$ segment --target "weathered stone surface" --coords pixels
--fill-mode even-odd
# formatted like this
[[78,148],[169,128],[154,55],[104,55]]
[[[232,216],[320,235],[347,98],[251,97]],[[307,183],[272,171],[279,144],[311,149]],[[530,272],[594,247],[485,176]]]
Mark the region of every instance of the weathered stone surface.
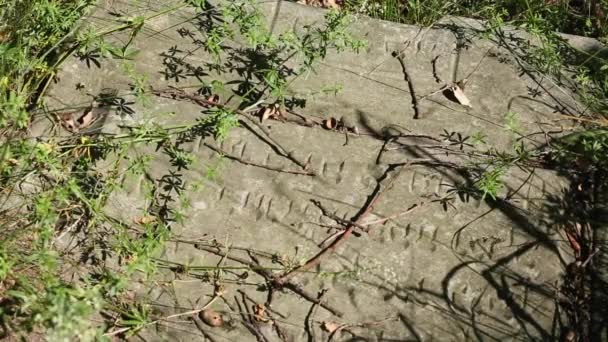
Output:
[[[198,158],[196,167],[180,171],[188,182],[202,182],[202,188],[192,194],[185,224],[173,226],[175,237],[214,239],[224,244],[284,255],[298,263],[320,251],[317,245],[329,235],[326,225],[336,225],[312,201],[318,201],[338,216],[349,219],[361,209],[390,164],[423,158],[460,161],[460,156],[445,158],[428,145],[437,144],[421,138],[399,138],[400,148],[386,151],[378,164],[377,157],[385,141],[377,137],[387,132],[439,136],[444,129],[468,136],[480,131],[486,134],[488,145],[509,151],[517,136],[505,129],[505,113],[517,112],[522,136],[537,132],[539,126],[556,118],[553,107],[576,106],[566,94],[545,79],[541,85],[519,70],[516,57],[494,43],[462,32],[469,41],[457,50],[458,37],[448,25],[435,29],[426,29],[361,18],[353,26],[354,35],[368,40],[369,48],[361,53],[331,54],[315,73],[294,83],[294,91],[302,95],[339,82],[345,88],[339,95],[310,98],[302,113],[325,118],[343,118],[367,134],[348,136],[319,128],[274,121],[264,122],[272,136],[319,175],[313,177],[281,173],[222,159],[202,143],[216,144],[211,138],[197,138],[183,145]],[[408,215],[399,216],[350,239],[312,273],[295,278],[312,294],[325,287],[328,302],[346,314],[338,319],[319,307],[314,320],[357,324],[394,319],[350,329],[367,341],[550,340],[558,334],[555,291],[568,258],[552,225],[549,197],[559,198],[564,181],[544,169],[528,173],[513,169],[506,177],[505,202],[491,202],[472,197],[467,203],[456,199],[445,211],[438,199],[447,196],[451,186],[465,178],[447,167],[408,166],[372,213],[374,220],[395,215],[415,204],[425,203]],[[193,14],[185,11],[158,17],[134,43],[141,52],[136,58],[135,69],[147,75],[154,88],[198,83],[193,76],[175,83],[163,76],[162,54],[173,46],[185,52],[194,47],[174,31],[192,24],[184,20]],[[106,60],[99,70],[74,59],[65,64],[60,83],[52,89],[53,97],[71,105],[91,100],[81,91],[72,90],[80,81],[88,92],[95,95],[107,87],[129,92],[129,82],[118,61]],[[197,300],[204,304],[213,293],[213,286],[199,279],[169,272],[152,295],[159,304],[158,310],[170,314],[191,309]],[[109,115],[102,130],[119,133],[116,123],[152,121],[166,125],[191,122],[201,115],[201,108],[188,102],[154,98],[150,107],[137,106],[134,117]],[[277,154],[269,144],[243,127],[234,129],[220,148],[247,161],[297,170],[299,166]],[[438,93],[420,102],[421,119],[414,121],[410,95],[399,63],[390,53],[402,49],[418,96],[432,93],[451,80],[454,68],[458,68],[456,79],[467,78],[466,94],[473,104],[469,110]],[[294,341],[307,340],[304,325],[311,304],[290,292],[276,292],[272,308],[286,315],[279,321]],[[283,2],[279,9],[275,2],[264,5],[269,18],[276,16],[275,31],[322,20],[324,11]],[[128,180],[126,191],[114,198],[107,211],[129,222],[145,208],[143,178]],[[220,259],[185,243],[171,242],[160,258],[198,266],[214,266]],[[194,324],[185,320],[168,322],[144,333],[153,340],[190,340],[203,338]],[[264,280],[251,272],[242,285],[226,282],[227,298],[232,300],[239,288],[262,304],[267,293],[255,290]],[[238,323],[232,328],[207,328],[209,334],[218,340],[252,341],[256,338]],[[133,153],[153,155],[152,179],[158,180],[168,172],[168,160],[150,146]],[[525,141],[528,146],[542,146],[542,135],[532,135]],[[194,66],[208,58],[199,51],[187,58]],[[220,164],[219,176],[213,180],[205,175],[208,168]],[[271,328],[262,328],[269,341],[279,340]],[[218,311],[231,312],[220,300],[212,307]],[[358,340],[345,332],[337,340]],[[318,338],[329,336],[315,324]],[[119,10],[134,13],[138,9],[126,7]],[[535,98],[529,93],[536,88],[541,94]],[[235,275],[227,272],[225,278],[235,280]],[[243,266],[227,260],[224,265]],[[235,248],[234,254],[249,259]],[[235,322],[242,318],[232,311]],[[278,267],[266,261],[267,267]]]

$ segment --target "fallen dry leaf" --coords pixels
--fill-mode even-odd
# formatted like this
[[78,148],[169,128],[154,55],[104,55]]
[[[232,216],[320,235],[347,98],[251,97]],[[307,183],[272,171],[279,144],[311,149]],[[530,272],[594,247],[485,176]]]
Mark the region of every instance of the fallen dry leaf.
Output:
[[576,230],[577,234],[579,234],[580,236],[582,229],[582,225],[578,222],[576,222],[575,225]]
[[94,122],[96,118],[94,114],[93,113],[93,109],[94,108],[90,107],[85,110],[85,111],[83,115],[77,120],[78,127],[79,129],[88,127]]
[[137,224],[143,225],[151,223],[156,222],[157,218],[158,217],[152,216],[144,216],[142,217],[135,217],[133,220],[134,223]]
[[209,96],[207,99],[208,102],[219,103],[220,98],[218,98],[220,97],[216,94]]
[[281,108],[279,107],[281,106],[276,105],[275,116],[277,116],[278,119],[282,120],[286,120],[287,118],[286,111]]
[[75,120],[74,119],[74,113],[72,112],[70,113],[64,113],[59,116],[61,125],[69,131],[74,132],[78,131],[78,126]]
[[450,89],[452,92],[457,101],[462,105],[466,107],[472,108],[470,101],[465,95],[463,90],[458,84],[454,84]]
[[570,234],[571,233],[566,232],[566,235],[571,246],[575,253],[576,255],[580,254],[581,249],[580,245],[575,237]]
[[263,123],[266,120],[272,116],[273,116],[274,108],[273,108],[269,106],[261,109],[260,121]]
[[330,129],[331,130],[336,128],[338,123],[336,119],[332,117],[331,118],[324,120],[323,121],[323,125],[326,129]]
[[329,321],[324,321],[321,326],[322,329],[330,333],[332,333],[339,329],[340,329],[341,325],[335,322]]
[[223,325],[224,323],[223,317],[218,313],[215,311],[211,309],[206,309],[202,311],[199,314],[200,319],[208,325],[214,327],[219,327]]
[[266,316],[266,310],[265,306],[258,304],[257,304],[253,306],[254,318],[256,321],[261,322],[268,322],[269,320]]
[[264,107],[259,110],[257,115],[260,117],[261,122],[263,122],[268,119],[271,119],[284,121],[287,117],[284,112],[280,109],[280,106],[275,104],[276,105],[270,105],[266,107]]

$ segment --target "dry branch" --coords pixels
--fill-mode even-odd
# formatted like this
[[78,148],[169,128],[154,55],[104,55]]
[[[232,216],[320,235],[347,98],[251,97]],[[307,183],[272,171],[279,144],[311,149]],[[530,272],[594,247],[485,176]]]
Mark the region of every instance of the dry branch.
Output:
[[[200,250],[203,250],[214,254],[240,263],[249,267],[253,271],[260,275],[267,281],[272,283],[275,279],[275,275],[263,267],[247,260],[234,256],[228,255],[216,247],[214,248],[201,245],[195,245],[194,247]],[[322,307],[338,317],[342,317],[343,313],[339,310],[322,301],[318,300],[316,297],[304,290],[301,286],[290,281],[285,281],[282,285],[282,287],[290,290],[305,299]]]
[[388,183],[384,188],[382,188],[381,181],[387,177],[389,172],[394,168],[389,168],[381,179],[379,179],[377,186],[364,208],[352,224],[348,224],[344,232],[325,248],[320,251],[306,262],[302,265],[293,269],[280,277],[275,278],[274,283],[280,287],[284,287],[290,280],[292,278],[299,273],[304,272],[319,264],[325,256],[333,252],[351,236],[354,230],[358,225],[362,225],[367,216],[373,211],[375,206],[395,181],[401,173],[410,164],[406,164],[400,167],[396,174]]
[[[179,88],[172,87],[168,89],[158,90],[153,90],[152,93],[157,96],[175,100],[184,99],[188,100],[202,107],[209,108],[217,108],[229,110],[243,117],[250,123],[258,127],[265,135],[265,139],[269,141],[282,156],[287,158],[302,168],[303,170],[308,171],[309,166],[294,155],[292,151],[289,151],[273,138],[268,130],[249,115],[247,111],[231,108],[221,103],[209,100],[201,96],[190,94]],[[257,135],[258,133],[249,128],[251,132]]]
[[278,172],[292,174],[311,176],[315,176],[315,173],[310,171],[288,170],[284,169],[280,167],[273,166],[260,164],[240,158],[225,151],[216,146],[212,145],[208,143],[203,143],[205,146],[219,154],[229,159],[234,160],[243,164],[256,167]]
[[419,107],[418,101],[414,87],[413,81],[403,58],[402,52],[393,51],[393,56],[398,59],[401,65],[405,80],[408,85],[409,90],[410,94],[412,100],[411,101],[414,112],[414,119],[420,118]]

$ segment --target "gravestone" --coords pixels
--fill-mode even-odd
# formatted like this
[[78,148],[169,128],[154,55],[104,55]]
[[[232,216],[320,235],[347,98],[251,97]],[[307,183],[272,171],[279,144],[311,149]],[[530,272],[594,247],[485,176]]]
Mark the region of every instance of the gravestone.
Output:
[[[314,72],[293,82],[291,93],[307,100],[305,107],[294,110],[310,121],[291,115],[294,120],[261,120],[252,112],[220,142],[210,137],[193,136],[180,146],[197,158],[192,168],[178,170],[186,183],[200,185],[186,191],[190,202],[183,224],[172,224],[173,238],[158,259],[191,266],[192,273],[163,269],[150,293],[156,314],[167,316],[198,308],[212,297],[215,287],[204,267],[220,265],[236,269],[223,271],[221,286],[232,307],[218,299],[210,306],[231,322],[222,327],[202,327],[180,315],[141,332],[149,340],[203,340],[205,334],[218,341],[292,340],[327,339],[333,323],[346,324],[334,339],[380,341],[551,340],[560,335],[556,298],[562,274],[571,257],[551,218],[566,182],[543,168],[507,171],[498,200],[467,193],[460,187],[472,179],[462,168],[471,157],[457,140],[482,132],[487,138],[476,147],[510,152],[517,143],[540,148],[545,144],[541,129],[560,117],[554,109],[575,111],[577,104],[562,87],[537,74],[527,73],[518,47],[478,35],[479,23],[454,17],[428,29],[358,17],[349,29],[368,46],[361,52],[330,53]],[[199,84],[195,75],[169,77],[166,59],[172,53],[193,66],[202,66],[210,57],[177,31],[182,28],[196,30],[193,10],[181,9],[152,19],[132,44],[140,51],[133,64],[155,90]],[[257,321],[241,324],[251,318],[253,303],[265,303],[272,283],[231,256],[253,263],[247,251],[257,251],[260,264],[277,275],[281,268],[297,266],[320,251],[323,240],[340,239],[339,228],[348,225],[380,189],[382,196],[348,239],[316,266],[291,278],[294,284],[314,297],[324,288],[323,302],[342,313],[342,318],[319,306],[309,318],[312,303],[288,288],[274,290],[271,311],[285,336],[281,338],[270,322]],[[130,80],[117,60],[104,60],[99,68],[74,57],[66,63],[48,99],[51,106],[86,105],[93,95],[115,88],[119,94],[130,94]],[[115,114],[115,108],[106,109],[95,130],[101,134],[121,134],[129,126],[149,122],[165,126],[191,123],[203,116],[201,106],[186,99],[151,96],[149,105],[132,104],[135,113]],[[129,223],[149,206],[145,186],[151,180],[158,182],[175,169],[154,144],[131,150],[132,156],[151,156],[153,166],[149,174],[126,179],[124,191],[114,195],[107,206],[108,214]],[[278,33],[307,24],[322,23],[325,10],[274,0],[262,5],[272,31]],[[93,23],[103,28],[110,11],[126,16],[143,13],[136,5],[109,2],[98,7]],[[465,78],[469,106],[462,106],[443,87]],[[309,94],[336,83],[344,88],[337,95]],[[148,13],[172,6],[178,2],[151,1]],[[517,114],[517,132],[508,129],[509,112]],[[410,84],[418,99],[419,119],[415,119]],[[238,74],[222,75],[226,81],[238,79]],[[243,309],[233,304],[246,296]],[[401,53],[405,68],[392,53]],[[209,252],[215,248],[227,258]],[[526,40],[514,32],[513,40]],[[444,153],[447,146],[456,152]]]

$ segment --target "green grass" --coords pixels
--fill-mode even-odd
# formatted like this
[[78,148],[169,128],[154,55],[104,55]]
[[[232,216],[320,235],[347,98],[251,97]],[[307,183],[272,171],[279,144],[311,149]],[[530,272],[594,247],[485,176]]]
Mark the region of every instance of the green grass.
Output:
[[558,0],[554,1],[540,0],[449,0],[445,1],[435,0],[345,0],[345,7],[349,10],[386,20],[419,25],[429,25],[448,15],[462,16],[487,20],[499,15],[503,17],[505,21],[517,24],[541,26],[548,30],[601,38],[606,36],[608,32],[606,25],[608,4],[604,1],[570,1]]

